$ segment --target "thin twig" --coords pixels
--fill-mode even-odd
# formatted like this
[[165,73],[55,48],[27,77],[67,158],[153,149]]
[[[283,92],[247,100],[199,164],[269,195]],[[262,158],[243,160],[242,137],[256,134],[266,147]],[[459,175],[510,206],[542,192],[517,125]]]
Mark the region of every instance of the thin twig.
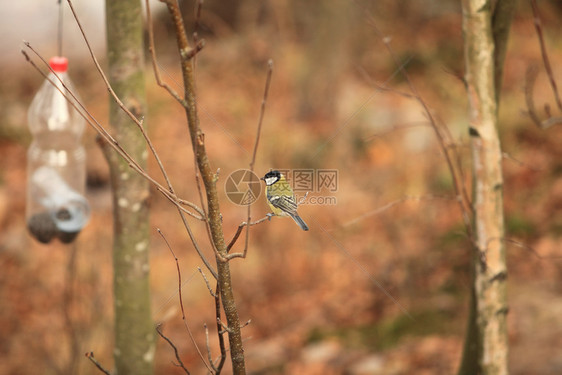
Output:
[[251,226],[259,224],[266,221],[271,218],[269,216],[265,216],[265,217],[256,221],[252,222],[248,225],[248,222],[243,222],[239,225],[235,234],[227,246],[227,252],[229,252],[234,245],[238,239],[241,233],[243,228],[247,226]]
[[373,210],[371,210],[353,219],[352,219],[341,225],[343,227],[347,227],[357,223],[370,217],[378,215],[396,206],[409,201],[417,201],[440,200],[456,200],[456,197],[446,196],[440,196],[428,194],[429,195],[417,196],[405,196],[401,198],[390,202],[384,205]]
[[[103,80],[108,91],[119,106],[130,118],[137,126],[151,151],[168,186],[168,189],[171,197],[176,200],[177,198],[174,192],[171,182],[159,157],[153,145],[151,140],[145,130],[141,120],[139,119],[126,107],[115,93],[97,60],[93,51],[90,46],[89,42],[77,15],[74,10],[71,0],[67,0],[69,4],[75,19],[78,25],[96,68]],[[196,209],[199,213],[203,213],[203,209]],[[196,207],[192,202],[191,207]],[[156,60],[153,60],[153,64],[156,64]],[[150,26],[148,30],[152,30]],[[153,57],[155,58],[155,53]]]
[[198,212],[200,216],[199,217],[193,216],[199,220],[204,220],[205,214],[205,212],[200,208],[198,206],[191,202],[180,198],[177,198],[177,201],[179,204],[188,206],[192,208]]
[[[27,62],[35,69],[52,85],[64,96],[69,103],[85,120],[102,138],[112,148],[122,157],[127,161],[130,167],[145,178],[156,187],[156,189],[185,213],[199,220],[205,219],[180,206],[180,200],[172,191],[163,186],[147,173],[120,145],[86,108],[77,98],[75,94],[65,84],[58,75],[54,75],[63,89],[38,67],[24,50],[20,51],[25,57]],[[48,67],[51,72],[54,72],[47,62],[27,41],[23,44],[31,51]],[[193,207],[199,214],[203,211],[194,204],[182,199],[181,204]]]
[[167,90],[170,95],[183,107],[187,106],[185,99],[180,96],[175,90],[161,79],[160,70],[159,72],[155,49],[154,36],[153,24],[150,5],[148,0],[146,0],[145,3],[147,19],[148,36],[149,42],[149,51],[151,56],[151,60],[156,81],[157,84]]
[[392,125],[381,131],[366,137],[362,140],[365,142],[369,142],[375,139],[383,136],[387,134],[395,132],[399,130],[405,130],[414,128],[419,127],[426,127],[431,125],[426,121],[418,121],[410,123],[398,125]]
[[542,123],[539,117],[536,112],[533,95],[534,87],[535,82],[538,75],[538,70],[536,66],[531,66],[526,70],[525,89],[525,97],[527,108],[527,112],[531,119],[539,128],[543,128]]
[[[103,80],[107,89],[121,109],[125,112],[138,127],[154,157],[167,184],[167,189],[163,187],[153,179],[149,178],[150,181],[157,186],[158,190],[174,203],[179,211],[182,221],[195,248],[198,254],[206,266],[216,279],[216,273],[202,252],[193,234],[183,213],[185,213],[199,220],[206,220],[206,215],[198,216],[179,206],[176,202],[178,198],[175,193],[170,180],[158,155],[140,120],[135,117],[116,95],[101,67],[92,49],[79,19],[75,11],[71,0],[67,0],[71,9],[73,15],[78,25],[95,66]],[[141,171],[148,179],[148,174],[129,157],[127,160],[130,164],[136,165],[137,171]],[[197,208],[196,211],[201,214],[205,210]],[[152,32],[152,25],[150,22],[149,31]],[[157,66],[155,59],[152,65]],[[192,202],[189,206],[196,207]],[[170,93],[173,94],[173,90],[170,89]],[[102,126],[103,132],[107,133]],[[152,47],[154,47],[152,38]],[[155,58],[155,54],[151,55]]]
[[64,7],[63,9],[61,0],[57,0],[57,4],[59,9],[58,19],[57,32],[57,48],[58,56],[63,56],[63,31]]
[[221,334],[226,333],[230,333],[231,331],[226,324],[224,324],[220,318],[217,318],[217,321],[222,329],[220,332]]
[[264,92],[261,104],[259,117],[254,147],[252,157],[250,164],[250,170],[253,171],[254,166],[256,158],[261,132],[262,125],[265,112],[265,108],[269,92],[273,70],[273,61],[270,59],[268,62],[268,68]]
[[[268,60],[268,68],[264,92],[261,104],[254,146],[252,157],[249,165],[250,167],[250,185],[253,181],[252,180],[255,175],[254,173],[254,169],[256,157],[260,139],[262,125],[265,112],[265,109],[269,92],[273,70],[273,60]],[[232,259],[236,257],[246,258],[249,242],[249,232],[251,224],[246,226],[245,241],[245,247],[241,253],[234,253],[227,256],[228,259]],[[251,204],[247,204],[247,218],[246,223],[251,223]],[[227,247],[227,253],[228,253],[236,241],[239,235],[237,231],[238,236],[236,236]]]
[[375,33],[378,34],[389,54],[404,77],[409,87],[411,92],[424,111],[433,128],[440,147],[443,153],[454,183],[454,187],[464,224],[470,237],[472,237],[473,231],[471,217],[473,210],[472,205],[468,197],[468,193],[460,172],[457,170],[458,166],[456,161],[457,157],[453,158],[449,153],[446,138],[449,130],[441,130],[440,127],[428,105],[419,93],[403,64],[401,64],[390,44],[390,38],[385,37],[378,28],[374,19],[367,13]]
[[[248,150],[235,138],[233,134],[229,132],[227,128],[220,123],[205,107],[205,106],[200,103],[199,102],[198,106],[201,111],[210,119],[212,124],[219,128],[222,132],[246,154],[250,154]],[[158,64],[159,70],[165,74],[169,80],[171,80],[177,87],[181,87],[181,85],[159,62]]]
[[220,329],[221,309],[220,294],[220,290],[219,283],[217,283],[215,293],[215,309],[217,332],[219,343],[220,354],[219,361],[218,365],[214,366],[216,368],[216,372],[218,375],[221,371],[226,359],[226,351],[225,342],[223,334]]
[[[198,151],[198,145],[204,142],[204,137],[203,133],[198,133],[196,141],[192,139],[192,145],[194,157],[193,161],[194,165],[194,176],[200,201],[204,215],[206,231],[215,255],[219,260],[225,262],[226,260],[220,253],[215,244],[205,208],[205,202],[201,185],[199,173],[199,167],[197,159]],[[177,24],[181,25],[181,31],[178,35],[182,38],[182,43],[185,47],[181,49],[180,54],[182,58],[182,64],[194,60],[196,53],[203,48],[204,41],[195,42],[195,49],[191,48],[187,42],[187,38],[183,24],[181,13],[177,1],[169,0],[160,0],[167,5],[172,17]],[[188,93],[184,88],[184,99],[180,100],[180,103],[187,112],[192,108],[196,108],[196,102],[191,103],[186,100]],[[153,68],[156,76],[160,79],[159,65],[156,60],[155,52],[151,53]],[[177,100],[178,95],[173,95],[173,90],[168,90]],[[192,92],[190,98],[194,98],[196,93]],[[152,29],[152,23],[149,23],[149,29]],[[187,84],[184,76],[184,86]],[[154,52],[154,44],[152,48]],[[190,233],[190,237],[194,240]],[[216,274],[213,275],[217,278]],[[189,228],[188,232],[191,232]]]
[[[160,66],[157,61],[155,51],[153,32],[152,19],[148,0],[146,0],[148,26],[149,32],[149,47],[151,54],[151,59],[156,80],[159,85],[167,90],[171,96],[175,98],[184,108],[188,109],[188,104],[186,100],[182,98],[168,85],[162,81],[160,71]],[[197,40],[197,34],[198,22],[201,12],[202,0],[199,0],[196,15],[196,23],[194,35],[194,40],[195,48],[190,50],[186,55],[189,59],[193,58],[195,61],[196,54],[204,47],[204,40]],[[206,222],[207,216],[205,212],[205,206],[196,157],[194,158],[194,163],[195,179],[199,197],[203,210],[198,211]],[[216,247],[212,239],[212,235],[209,223],[206,223],[206,229],[211,245],[216,256],[222,261],[228,261],[220,253]],[[195,156],[197,155],[197,148],[198,142],[194,142],[193,145]],[[193,242],[194,240],[188,227],[187,229]],[[216,273],[212,274],[216,279]],[[167,4],[169,2],[163,1]],[[204,137],[202,133],[200,136]],[[174,15],[176,18],[178,15]],[[174,81],[177,85],[179,84]]]
[[211,287],[207,278],[204,273],[200,267],[197,267],[198,270],[202,276],[206,285],[208,290],[212,297],[216,298],[217,296],[213,291]]
[[562,117],[552,117],[548,110],[546,114],[547,118],[542,121],[536,111],[534,100],[534,87],[538,74],[538,70],[536,66],[530,66],[527,70],[526,74],[525,85],[524,92],[525,90],[525,98],[527,109],[527,113],[533,122],[541,129],[547,129],[550,127],[557,125],[562,125]]
[[178,259],[175,254],[172,248],[164,235],[158,227],[157,231],[163,239],[172,255],[176,264],[177,273],[178,277],[178,287],[179,303],[182,315],[182,319],[185,327],[191,340],[194,345],[199,356],[207,368],[211,371],[209,364],[205,360],[200,350],[190,329],[188,325],[183,303],[182,292],[181,272]]
[[555,125],[562,125],[562,117],[558,116],[560,117],[553,117],[546,119],[542,121],[542,128],[544,128],[545,129]]
[[534,255],[539,259],[543,260],[548,259],[553,260],[562,259],[562,256],[543,256],[538,253],[534,248],[521,242],[520,241],[508,238],[503,238],[502,240],[507,243],[509,243],[521,248],[530,252]]
[[[528,111],[528,114],[533,122],[541,129],[546,129],[555,125],[562,125],[562,117],[553,117],[551,113],[549,105],[545,104],[546,120],[541,120],[536,111],[533,96],[534,86],[538,73],[538,69],[533,66],[527,68],[525,90],[525,98]],[[542,28],[542,22],[540,16],[539,9],[536,0],[531,0],[531,4],[534,17],[534,23],[540,46],[543,64],[545,68],[551,88],[555,98],[556,103],[559,109],[562,110],[562,101],[559,94],[553,72],[550,63],[544,39]]]
[[[171,202],[176,206],[179,211],[181,218],[195,249],[207,268],[216,279],[217,273],[210,264],[199,247],[194,235],[183,214],[185,213],[199,220],[204,220],[205,218],[195,214],[181,206],[176,195],[168,189],[164,187],[148,174],[144,170],[119,144],[93,116],[77,98],[73,92],[65,85],[58,75],[54,75],[65,90],[64,93],[61,88],[44,73],[30,58],[26,51],[21,51],[28,62],[65,97],[70,104],[102,138],[109,145],[122,157],[126,160],[131,168],[148,180]],[[23,43],[54,73],[44,58],[28,43]],[[195,207],[198,212],[202,212],[202,210],[192,203],[184,200],[181,200],[183,204]]]
[[[445,134],[445,151],[448,151],[452,153],[451,159],[454,169],[458,174],[458,176],[455,182],[460,184],[460,191],[462,196],[458,198],[460,205],[464,202],[465,208],[470,214],[474,215],[474,209],[471,198],[469,197],[468,190],[465,183],[465,178],[464,171],[462,165],[462,159],[460,153],[458,150],[458,145],[451,133],[449,127],[441,121],[438,128],[443,130]],[[455,176],[452,171],[453,178],[455,181]]]
[[196,6],[193,37],[195,43],[196,42],[198,41],[198,33],[200,25],[201,15],[202,10],[203,0],[198,0]]
[[550,63],[547,51],[544,40],[542,29],[542,24],[538,7],[536,0],[531,0],[531,4],[534,17],[534,23],[537,34],[539,41],[541,52],[542,57],[545,69],[547,73],[549,80],[558,107],[562,112],[562,101],[558,92],[557,86],[552,69]]
[[182,368],[187,375],[190,375],[190,373],[187,369],[183,363],[181,359],[177,348],[171,340],[162,333],[161,328],[161,324],[156,325],[156,330],[160,337],[161,337],[171,346],[174,351],[175,356],[177,361],[178,361],[178,367]]
[[[375,96],[379,91],[383,90],[382,88],[371,93],[352,114],[347,117],[335,130],[330,137],[319,146],[314,154],[312,155],[311,160],[319,156],[323,149],[335,139],[351,122],[366,106]],[[388,77],[383,86],[387,83],[393,80],[396,75],[401,71],[400,69],[406,66],[411,60],[413,56],[411,56],[403,62],[402,66],[397,69]]]
[[506,152],[502,152],[502,158],[509,160],[519,165],[520,167],[524,167],[528,169],[536,172],[540,172],[543,168],[538,168],[533,166],[528,163],[523,162],[512,156],[508,153]]
[[214,366],[214,362],[212,358],[212,354],[210,345],[209,336],[209,331],[206,323],[204,324],[206,343],[208,361],[213,369],[214,370],[214,374],[217,374],[218,373],[216,367]]
[[[177,36],[181,38],[181,44],[183,45],[180,50],[181,60],[181,64],[189,64],[195,55],[193,48],[189,47],[181,14],[177,0],[160,0],[165,3],[174,20],[175,24],[179,26]],[[192,137],[192,145],[194,157],[194,176],[202,208],[205,213],[207,212],[199,175],[198,154],[199,143],[204,144],[204,134],[201,132],[197,132],[196,137]],[[195,92],[188,92],[186,88],[187,83],[184,75],[184,99],[180,103],[188,113],[193,108],[196,112]],[[206,213],[204,214],[206,229],[211,245],[216,256],[222,261],[226,261],[217,248],[213,239],[209,221]],[[158,64],[155,58],[155,54],[153,54],[153,66],[155,73],[159,78]],[[191,101],[186,100],[189,93]],[[148,26],[151,28],[152,24]],[[197,118],[196,114],[194,117]]]
[[75,11],[71,0],[67,0],[73,15],[82,35],[95,66],[103,81],[108,91],[123,112],[125,112],[128,116],[138,127],[157,163],[166,182],[172,194],[174,193],[169,178],[157,153],[152,144],[152,143],[145,130],[141,120],[136,117],[122,102],[113,89],[103,70],[98,62],[79,19]]
[[251,322],[251,319],[248,319],[245,323],[240,326],[240,328],[244,328],[248,326]]
[[107,375],[111,375],[110,371],[107,370],[95,359],[94,354],[93,352],[88,352],[84,354],[100,371]]

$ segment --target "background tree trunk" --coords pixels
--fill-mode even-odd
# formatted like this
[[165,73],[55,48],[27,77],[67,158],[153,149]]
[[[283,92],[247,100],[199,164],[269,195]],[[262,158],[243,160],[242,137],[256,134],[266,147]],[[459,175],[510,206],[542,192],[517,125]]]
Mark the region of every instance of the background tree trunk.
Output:
[[463,0],[463,30],[465,42],[465,77],[469,102],[471,147],[473,175],[474,240],[475,248],[472,273],[473,277],[469,319],[463,356],[459,374],[508,374],[508,341],[506,325],[507,307],[506,279],[507,273],[505,258],[503,200],[502,155],[497,127],[498,121],[498,106],[502,72],[510,21],[513,13],[514,1]]
[[[155,336],[150,307],[149,270],[149,212],[147,202],[149,195],[149,184],[140,174],[134,172],[118,154],[107,147],[105,154],[109,163],[113,190],[114,220],[114,243],[113,248],[114,260],[115,364],[118,375],[132,374],[137,375],[152,374],[155,345]],[[106,16],[109,80],[115,92],[125,105],[137,118],[142,119],[145,111],[144,53],[142,15],[142,8],[139,0],[128,0],[114,1],[106,0]],[[137,128],[112,99],[110,99],[110,122],[115,138],[128,153],[145,169],[147,156],[145,141]]]

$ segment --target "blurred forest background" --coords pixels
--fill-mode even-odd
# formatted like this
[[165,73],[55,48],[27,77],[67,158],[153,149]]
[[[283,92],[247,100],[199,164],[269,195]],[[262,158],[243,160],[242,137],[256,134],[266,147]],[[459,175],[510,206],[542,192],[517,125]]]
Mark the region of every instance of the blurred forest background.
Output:
[[[456,138],[469,184],[467,99],[462,79],[464,61],[459,0],[405,1],[205,1],[200,32],[207,44],[197,58],[197,81],[200,116],[212,165],[220,170],[221,206],[227,240],[246,217],[246,208],[228,201],[223,187],[229,173],[249,166],[268,59],[274,59],[274,70],[255,170],[260,177],[271,168],[338,170],[338,190],[314,192],[310,195],[336,197],[336,204],[307,204],[298,209],[312,230],[301,232],[291,220],[274,219],[252,228],[248,258],[231,262],[238,309],[243,322],[252,319],[243,331],[248,370],[254,374],[454,374],[461,358],[470,286],[470,244],[465,235],[449,171],[420,105],[399,93],[409,90],[373,25],[391,40],[391,46],[427,103]],[[107,166],[90,128],[83,137],[88,151],[88,196],[93,210],[91,220],[73,247],[57,243],[41,246],[28,235],[25,223],[26,151],[30,141],[25,112],[43,79],[18,55],[22,38],[27,40],[47,58],[56,54],[56,3],[24,8],[1,5],[7,35],[0,73],[0,364],[0,374],[65,374],[76,365],[80,374],[100,373],[82,354],[92,351],[107,368],[112,368],[112,322],[111,205]],[[499,116],[504,163],[507,245],[511,374],[562,374],[562,126],[541,130],[527,117],[524,91],[526,71],[532,65],[543,67],[529,1],[519,1],[510,36]],[[200,347],[205,350],[205,324],[214,328],[214,302],[197,268],[201,264],[172,205],[155,191],[151,199],[153,236],[151,246],[151,278],[154,321],[164,323],[163,331],[177,346],[187,367],[195,374],[206,372],[182,323],[177,298],[177,279],[174,260],[155,228],[161,228],[180,261],[187,321]],[[193,176],[193,160],[183,111],[155,82],[147,59],[149,132],[180,197],[199,202]],[[77,36],[77,29],[67,12],[64,53],[70,58],[69,73],[88,109],[104,124],[107,118],[108,94]],[[177,54],[169,20],[163,6],[154,2],[157,53],[167,82],[181,91]],[[539,0],[546,42],[556,78],[562,86],[562,2]],[[83,4],[77,7],[100,60],[104,61],[103,8],[91,11]],[[180,374],[169,346],[160,339],[156,353],[156,373]],[[542,67],[534,91],[536,106],[554,102]],[[263,217],[268,211],[263,195],[253,207],[253,219]],[[193,26],[194,3],[183,2],[187,25]],[[204,225],[194,224],[196,236],[206,237]],[[381,92],[374,82],[397,91]],[[212,353],[218,354],[211,329]]]

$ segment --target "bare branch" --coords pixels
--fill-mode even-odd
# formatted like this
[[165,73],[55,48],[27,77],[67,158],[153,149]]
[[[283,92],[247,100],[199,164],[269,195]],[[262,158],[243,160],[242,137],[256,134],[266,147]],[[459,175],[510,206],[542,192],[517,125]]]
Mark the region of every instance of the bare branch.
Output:
[[502,152],[502,157],[505,159],[510,160],[515,163],[522,167],[524,167],[533,171],[537,172],[542,170],[542,168],[538,168],[517,159],[506,152]]
[[220,332],[221,334],[224,333],[231,333],[231,331],[228,327],[228,326],[224,324],[220,318],[217,318],[217,321],[222,329]]
[[107,375],[111,375],[111,373],[107,370],[95,359],[94,354],[93,352],[88,352],[84,354],[100,371]]
[[536,112],[534,101],[533,92],[534,84],[538,75],[538,70],[536,66],[532,66],[527,69],[526,73],[525,88],[525,98],[529,116],[536,125],[540,128],[542,128],[542,124],[540,119]]
[[[121,109],[123,110],[138,127],[154,157],[168,186],[169,191],[173,200],[177,200],[177,197],[174,192],[171,182],[159,157],[154,147],[143,126],[142,119],[138,119],[121,101],[115,93],[97,60],[93,51],[90,46],[89,42],[78,17],[74,10],[71,0],[67,0],[69,4],[74,17],[78,25],[96,68],[101,76],[107,89]],[[204,212],[191,202],[190,206],[197,210],[200,213]],[[153,33],[152,27],[149,27],[149,31]],[[147,13],[149,14],[149,8],[147,3]],[[197,217],[188,212],[187,213],[194,217]],[[157,63],[155,59],[153,63]],[[154,74],[158,74],[156,70]]]
[[550,117],[552,118],[545,119],[541,124],[543,129],[545,129],[555,125],[562,125],[562,117]]
[[527,70],[526,74],[525,93],[525,99],[527,107],[527,113],[531,119],[538,127],[542,129],[546,129],[552,126],[558,125],[562,125],[562,117],[552,117],[547,105],[546,106],[545,110],[547,118],[545,120],[541,120],[536,110],[534,102],[534,85],[536,81],[538,74],[538,69],[534,66],[530,66]]
[[208,361],[213,369],[215,374],[219,373],[214,365],[214,362],[212,358],[212,356],[209,339],[209,331],[206,323],[204,324],[206,343]]
[[73,15],[89,51],[93,61],[108,91],[118,105],[129,117],[137,126],[155,159],[173,197],[176,198],[171,182],[159,157],[153,145],[144,128],[142,119],[139,119],[126,107],[115,93],[106,76],[98,62],[92,49],[78,17],[75,11],[71,0],[67,0]]
[[197,2],[195,14],[194,31],[193,36],[195,42],[197,42],[198,38],[198,33],[200,24],[202,8],[203,4],[203,0],[197,0]]
[[[379,90],[375,90],[367,99],[363,101],[361,105],[349,116],[345,120],[344,122],[340,124],[332,134],[331,137],[318,147],[316,151],[312,156],[312,159],[315,159],[322,151],[325,147],[329,144],[350,124],[352,119],[356,117],[375,96]],[[401,70],[405,66],[411,61],[411,57],[403,62],[402,66],[396,69],[392,74],[385,82],[385,84],[393,79]],[[384,84],[381,86],[384,87]]]
[[171,346],[174,351],[175,356],[177,361],[178,361],[178,367],[182,368],[183,369],[185,374],[190,375],[190,373],[182,362],[177,348],[170,339],[163,334],[161,330],[161,324],[160,324],[156,326],[156,330],[160,337],[161,337]]
[[[534,86],[538,73],[538,69],[533,66],[527,68],[525,88],[525,98],[529,117],[540,129],[546,129],[553,126],[562,124],[562,116],[553,117],[548,103],[544,105],[546,119],[543,121],[537,113],[534,102]],[[559,94],[556,81],[552,69],[545,44],[539,10],[536,0],[530,0],[534,17],[534,23],[540,47],[543,64],[548,77],[548,80],[552,90],[558,109],[562,111],[562,101]]]
[[417,196],[405,196],[399,199],[390,202],[380,207],[373,210],[367,212],[353,219],[348,221],[341,226],[343,227],[350,226],[368,218],[374,216],[378,215],[396,206],[409,201],[415,201],[438,200],[458,200],[454,197],[446,196],[440,196],[428,194],[429,195]]
[[[262,125],[271,81],[273,69],[273,60],[268,60],[268,68],[264,92],[261,105],[256,134],[252,158],[250,162],[250,183],[254,182],[251,180],[254,176],[254,169],[256,157],[260,139]],[[237,257],[244,258],[246,257],[249,244],[249,231],[251,226],[264,221],[264,218],[253,224],[251,222],[251,204],[247,204],[247,218],[246,223],[250,223],[249,225],[243,223],[239,226],[234,238],[226,248],[226,252],[228,253],[240,235],[241,226],[246,226],[245,241],[245,245],[243,251],[240,253],[236,253],[226,256],[229,260]]]
[[175,90],[161,79],[159,67],[156,56],[154,40],[154,35],[153,24],[149,0],[146,0],[145,3],[147,18],[147,23],[149,42],[149,50],[154,73],[157,84],[167,90],[170,95],[183,107],[187,106],[185,99],[180,96]]
[[[157,60],[155,49],[153,24],[149,0],[145,0],[147,16],[149,43],[149,50],[154,73],[157,84],[166,90],[182,107],[186,108],[187,103],[172,87],[162,80],[159,67]],[[195,47],[188,52],[189,57],[192,58],[204,48],[205,44],[204,40],[195,41]],[[199,8],[202,4],[202,1],[199,1]],[[200,7],[198,13],[200,16]]]
[[[269,218],[270,217],[266,216],[265,217],[256,221],[248,223],[249,222],[242,222],[238,227],[237,231],[227,246],[227,252],[229,252],[234,245],[238,239],[244,227],[251,226],[259,224],[268,220]],[[231,254],[231,256],[232,256],[237,254]]]
[[216,366],[215,363],[217,361],[212,359],[212,355],[209,343],[209,338],[207,325],[205,323],[206,342],[207,348],[208,360],[211,366],[215,372],[215,374],[220,374],[221,371],[226,359],[226,351],[224,339],[224,335],[225,331],[221,329],[221,314],[220,297],[219,284],[217,284],[215,292],[212,291],[203,273],[202,274],[211,294],[214,298],[215,302],[215,310],[217,326],[217,333],[219,342],[220,356],[217,358],[218,362]]
[[534,23],[537,34],[539,41],[543,63],[548,76],[549,80],[558,108],[562,111],[562,101],[558,92],[557,86],[552,69],[550,63],[547,51],[544,40],[542,29],[542,24],[538,7],[536,0],[531,0],[531,4],[533,12],[534,18]]
[[[120,145],[85,107],[77,98],[74,93],[63,82],[58,75],[55,75],[58,81],[64,88],[65,92],[38,67],[24,50],[21,51],[28,62],[51,84],[62,94],[71,105],[102,138],[103,140],[128,162],[130,167],[147,179],[151,183],[174,204],[178,205],[180,204],[187,205],[193,208],[199,213],[204,212],[194,204],[185,200],[181,200],[171,191],[160,184],[143,169]],[[31,51],[48,67],[51,72],[54,72],[47,62],[28,42],[24,42],[25,46]],[[181,207],[182,211],[199,220],[203,220],[203,218]],[[139,120],[140,127],[142,130],[142,121]]]
[[251,319],[249,319],[239,328],[244,328],[250,324],[251,323]]
[[187,323],[187,321],[183,303],[182,293],[181,270],[180,271],[179,261],[170,245],[161,230],[158,228],[157,230],[158,232],[165,242],[173,257],[176,264],[176,268],[178,277],[178,288],[179,302],[182,315],[182,319],[185,327],[191,340],[194,345],[199,356],[207,368],[211,371],[211,369],[205,360],[200,350],[190,329]]
[[463,181],[463,176],[459,158],[455,148],[449,148],[449,144],[453,142],[449,132],[446,126],[440,126],[428,105],[419,93],[403,64],[398,59],[390,43],[390,38],[385,37],[378,28],[373,18],[369,15],[371,25],[380,38],[392,59],[405,79],[413,96],[423,109],[433,129],[439,144],[440,148],[443,153],[454,183],[454,187],[462,218],[467,231],[471,237],[473,232],[471,218],[471,214],[473,211],[472,205],[468,197],[468,193],[465,185]]
[[261,133],[261,129],[265,112],[265,108],[267,100],[272,77],[273,67],[273,61],[269,59],[268,64],[268,69],[265,86],[264,93],[261,105],[260,112],[256,134],[255,142],[252,157],[250,164],[250,170],[253,171],[254,166],[255,162]]
[[208,290],[212,297],[216,298],[217,296],[213,290],[212,290],[208,280],[205,275],[201,268],[199,267],[197,267],[198,270],[202,276],[206,285]]
[[[181,217],[182,221],[197,252],[200,257],[213,276],[216,278],[217,274],[203,254],[183,213],[185,213],[199,220],[205,220],[204,215],[199,216],[181,206],[181,204],[187,205],[193,208],[200,213],[204,214],[203,210],[192,203],[182,199],[180,204],[179,199],[174,193],[160,184],[146,172],[138,164],[119,144],[91,114],[77,98],[73,92],[65,85],[58,75],[56,77],[66,91],[64,92],[32,61],[23,49],[21,52],[29,63],[64,96],[74,109],[78,111],[86,121],[101,137],[105,141],[104,145],[110,146],[122,157],[128,162],[130,167],[152,183],[157,189],[161,193],[171,202],[176,205]],[[49,65],[41,55],[37,53],[30,44],[26,42],[25,45],[53,72]]]
[[[136,169],[153,183],[158,189],[162,193],[173,203],[176,203],[176,206],[179,211],[182,221],[197,252],[210,272],[216,277],[216,273],[212,268],[210,264],[200,249],[191,229],[183,213],[186,213],[195,218],[201,220],[206,220],[206,215],[197,216],[177,204],[177,196],[176,196],[170,180],[158,155],[142,125],[142,121],[136,118],[124,105],[114,92],[109,82],[97,60],[75,11],[73,6],[71,0],[67,0],[84,39],[93,61],[108,90],[118,105],[131,119],[138,127],[154,157],[167,184],[168,188],[166,189],[149,176],[131,157],[125,159],[131,164],[136,165]],[[195,210],[201,214],[205,210],[198,208]],[[191,207],[198,207],[191,202]],[[124,154],[128,156],[126,152],[122,150]]]
[[220,291],[219,287],[219,283],[217,283],[215,294],[215,313],[216,317],[217,333],[219,341],[219,347],[220,351],[219,362],[216,366],[216,374],[220,373],[225,362],[226,358],[226,353],[225,342],[223,334],[221,331],[220,321],[221,315]]
[[543,260],[548,259],[555,260],[562,259],[562,256],[543,256],[538,253],[534,248],[522,242],[518,241],[514,239],[507,238],[503,238],[502,240],[507,243],[513,244],[513,245],[528,251],[530,252],[539,259]]
[[424,127],[431,126],[428,122],[422,121],[418,121],[420,122],[415,122],[406,124],[396,125],[392,125],[389,127],[381,131],[366,137],[364,139],[365,142],[369,142],[375,139],[396,131],[401,130],[409,129],[417,127]]

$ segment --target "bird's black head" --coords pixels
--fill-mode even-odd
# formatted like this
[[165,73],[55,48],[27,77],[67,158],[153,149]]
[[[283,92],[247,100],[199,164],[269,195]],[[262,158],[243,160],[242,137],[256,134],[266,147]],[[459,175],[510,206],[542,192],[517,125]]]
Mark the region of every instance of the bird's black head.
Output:
[[262,180],[264,180],[267,186],[268,185],[269,186],[275,183],[281,179],[281,173],[277,170],[271,170],[270,172],[266,173]]

